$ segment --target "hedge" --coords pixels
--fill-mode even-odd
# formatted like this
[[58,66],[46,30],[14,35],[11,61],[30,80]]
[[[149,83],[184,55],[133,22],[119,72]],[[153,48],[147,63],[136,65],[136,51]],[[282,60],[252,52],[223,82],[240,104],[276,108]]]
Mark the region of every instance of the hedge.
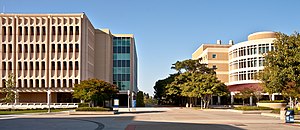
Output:
[[112,109],[110,108],[96,107],[80,107],[75,109],[77,110],[75,111],[109,111]]
[[268,100],[261,100],[263,101],[259,101],[259,103],[286,103],[286,101],[284,100],[276,100],[272,101]]
[[255,110],[273,110],[273,109],[268,107],[264,107],[250,106],[242,106],[240,107],[236,107],[233,109],[238,110],[250,111]]

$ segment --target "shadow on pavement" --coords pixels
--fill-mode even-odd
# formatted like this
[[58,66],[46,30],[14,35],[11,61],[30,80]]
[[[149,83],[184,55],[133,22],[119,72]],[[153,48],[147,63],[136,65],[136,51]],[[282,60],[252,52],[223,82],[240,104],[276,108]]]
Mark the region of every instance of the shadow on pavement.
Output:
[[151,113],[161,113],[166,111],[137,111],[135,112],[119,112],[116,114],[138,114]]
[[244,130],[246,129],[239,128],[231,125],[215,124],[206,124],[188,123],[184,123],[166,122],[150,122],[138,121],[128,125],[125,130]]

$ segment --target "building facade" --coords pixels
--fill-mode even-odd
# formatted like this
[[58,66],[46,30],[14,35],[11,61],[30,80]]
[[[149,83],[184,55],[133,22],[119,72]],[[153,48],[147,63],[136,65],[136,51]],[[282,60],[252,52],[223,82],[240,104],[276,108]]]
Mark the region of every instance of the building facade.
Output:
[[[241,42],[236,44],[229,48],[229,82],[228,87],[232,95],[239,92],[245,88],[250,88],[257,91],[262,91],[262,87],[258,84],[261,82],[255,79],[255,74],[264,68],[264,54],[274,49],[273,41],[275,40],[275,33],[273,32],[255,32],[257,33],[250,34],[248,37],[248,41]],[[232,103],[233,101],[233,96],[231,101]],[[273,97],[274,99],[274,94]]]
[[212,68],[214,68],[216,72],[216,74],[218,78],[219,79],[226,84],[228,84],[229,81],[228,76],[229,67],[228,64],[229,59],[228,56],[228,50],[233,44],[233,40],[229,41],[229,44],[222,44],[220,40],[219,41],[218,39],[217,44],[202,44],[192,55],[192,59],[195,60],[200,58],[203,59],[199,61],[202,63],[207,64],[207,67]]
[[[246,88],[250,88],[257,91],[262,91],[262,87],[259,85],[260,81],[255,80],[255,74],[259,71],[263,69],[264,65],[264,54],[274,49],[273,44],[274,39],[275,41],[275,32],[255,32],[257,33],[250,34],[247,41],[241,42],[234,45],[232,40],[230,40],[228,45],[222,45],[220,41],[218,40],[217,44],[202,44],[192,55],[192,59],[196,59],[201,58],[201,62],[207,64],[209,68],[215,68],[218,79],[219,79],[227,85],[229,90],[231,93],[231,103],[235,102],[234,101],[234,95],[242,90]],[[220,97],[218,97],[217,101],[211,101],[220,103]],[[271,98],[275,99],[275,94],[273,94]],[[250,102],[252,105],[252,98],[250,98]]]
[[0,50],[1,50],[0,63],[2,83],[0,84],[0,88],[4,88],[9,74],[14,74],[16,79],[16,92],[18,96],[18,102],[47,102],[47,91],[51,91],[51,98],[52,102],[74,102],[71,94],[74,84],[80,83],[81,80],[85,80],[91,78],[95,78],[104,80],[113,83],[113,36],[108,29],[99,30],[94,28],[92,24],[83,12],[78,14],[0,14],[0,39],[1,43]]
[[134,93],[128,93],[134,97],[135,96],[138,90],[137,89],[137,58],[135,42],[134,37],[132,34],[114,34],[113,41],[113,83],[117,85],[119,88],[120,106],[126,106],[127,104],[127,99],[128,91],[132,92]]

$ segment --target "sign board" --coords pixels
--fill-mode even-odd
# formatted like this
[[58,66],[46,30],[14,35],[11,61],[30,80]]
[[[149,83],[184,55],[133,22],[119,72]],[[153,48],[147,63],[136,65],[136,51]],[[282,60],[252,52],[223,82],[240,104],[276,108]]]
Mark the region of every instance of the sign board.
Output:
[[136,106],[136,100],[132,100],[132,107],[135,108]]
[[119,107],[119,99],[114,99],[114,107]]

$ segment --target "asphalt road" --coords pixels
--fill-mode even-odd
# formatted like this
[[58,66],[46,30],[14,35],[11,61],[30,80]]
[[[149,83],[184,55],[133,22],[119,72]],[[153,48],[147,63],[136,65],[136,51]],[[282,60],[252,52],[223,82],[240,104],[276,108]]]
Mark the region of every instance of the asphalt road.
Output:
[[262,116],[254,114],[243,114],[221,110],[203,110],[172,108],[149,108],[147,109],[137,109],[135,113],[126,113],[115,115],[107,115],[99,116],[95,115],[85,116],[84,115],[78,116],[70,116],[66,114],[34,115],[28,115],[16,116],[12,115],[8,116],[0,116],[0,130],[103,130],[154,130],[198,130],[202,129],[207,130],[242,130],[246,129],[255,130],[300,130],[300,125],[286,124],[276,118]]

